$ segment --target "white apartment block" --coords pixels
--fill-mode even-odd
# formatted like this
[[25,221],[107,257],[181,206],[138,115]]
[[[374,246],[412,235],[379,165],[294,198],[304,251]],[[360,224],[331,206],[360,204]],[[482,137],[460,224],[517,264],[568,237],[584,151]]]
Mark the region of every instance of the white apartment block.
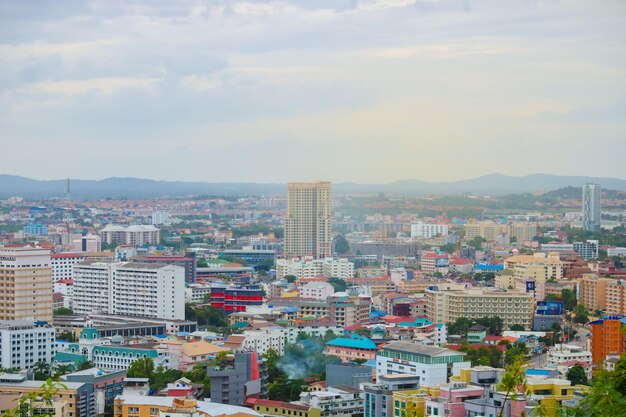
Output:
[[345,279],[354,277],[354,264],[345,259],[336,259],[332,258],[318,259],[308,258],[304,260],[279,260],[276,262],[277,278],[282,278],[288,275],[295,275],[298,279],[305,278],[313,278],[319,276],[333,277]]
[[113,225],[108,225],[100,231],[99,235],[103,242],[105,242],[109,244],[114,243],[118,245],[131,245],[138,246],[150,244],[158,244],[160,240],[160,230],[156,227],[152,225],[133,225],[129,226]]
[[261,330],[243,331],[244,339],[241,346],[240,351],[247,352],[253,351],[260,355],[267,353],[271,349],[275,350],[280,356],[284,355],[285,339],[286,339],[284,329],[265,329]]
[[189,303],[193,303],[195,304],[203,302],[206,296],[211,294],[211,285],[209,284],[206,285],[202,284],[189,284],[185,290],[185,302]]
[[121,315],[173,319],[184,319],[185,288],[184,277],[184,268],[173,265],[138,263],[114,263],[88,262],[74,266],[74,311],[78,314],[104,313]]
[[0,321],[0,367],[7,369],[13,368],[22,369],[32,369],[35,364],[40,361],[50,363],[53,356],[56,352],[55,329],[46,322],[35,322],[31,320]]
[[573,242],[573,248],[584,260],[597,259],[599,255],[599,240],[587,240],[584,242]]
[[327,282],[309,282],[299,288],[300,298],[308,298],[320,300],[326,300],[328,296],[334,294],[334,287]]
[[421,221],[416,222],[418,223],[411,224],[411,238],[418,237],[431,238],[437,236],[444,236],[448,235],[448,224],[439,224],[425,223]]
[[592,364],[592,353],[589,351],[585,351],[581,346],[573,345],[558,344],[549,349],[547,353],[547,365],[549,366],[553,365],[556,366],[563,362],[572,361],[577,361]]
[[164,211],[156,211],[152,213],[152,225],[168,225],[171,223],[169,213]]
[[607,256],[612,257],[618,256],[621,257],[626,257],[626,247],[615,247],[613,248],[608,248],[607,251]]
[[72,279],[73,266],[82,262],[85,260],[85,253],[56,253],[51,255],[51,261],[53,276],[53,283],[62,280]]

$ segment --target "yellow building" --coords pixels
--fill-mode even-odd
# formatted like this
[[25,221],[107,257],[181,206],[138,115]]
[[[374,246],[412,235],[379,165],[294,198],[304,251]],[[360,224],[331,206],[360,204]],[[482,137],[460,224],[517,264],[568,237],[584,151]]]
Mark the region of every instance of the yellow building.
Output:
[[193,399],[185,399],[173,397],[141,396],[119,396],[114,401],[114,417],[163,417],[171,415],[178,417],[186,416],[193,417],[220,417],[224,416],[233,417],[259,417],[258,414],[244,407],[200,401]]
[[[55,386],[55,393],[52,399],[52,404],[38,403],[32,405],[39,408],[41,412],[54,410],[55,417],[78,417],[78,410],[90,408],[95,413],[95,405],[89,398],[89,394],[83,392],[87,390],[85,384],[72,382],[64,382]],[[20,397],[31,393],[40,391],[45,382],[43,381],[28,381],[24,380],[20,382],[0,384],[0,413],[4,413],[6,410],[15,408]]]
[[470,223],[465,225],[465,237],[468,241],[475,237],[481,237],[487,240],[494,240],[497,236],[502,235],[510,235],[511,231],[509,225],[503,225],[490,221],[485,221],[481,222],[475,223]]
[[537,228],[536,224],[526,223],[514,223],[510,226],[511,236],[512,238],[516,238],[517,242],[531,241],[537,234]]
[[502,289],[514,289],[516,284],[515,279],[515,275],[513,270],[509,269],[505,269],[495,273],[494,287]]
[[439,397],[441,386],[432,386],[424,385],[419,388],[411,390],[401,390],[393,392],[393,417],[424,417],[425,404],[425,397]]
[[545,416],[551,417],[556,415],[556,411],[562,409],[562,402],[573,399],[574,397],[574,388],[569,380],[542,378],[535,378],[529,377],[526,382],[527,402],[527,410],[532,403],[536,401],[540,407],[544,410]]
[[514,270],[514,277],[522,279],[533,279],[537,282],[545,282],[551,279],[560,281],[563,277],[563,272],[564,262],[560,261],[558,254],[551,254],[537,253],[532,255],[518,255],[509,257],[504,260],[504,267]]
[[253,400],[253,409],[264,416],[269,417],[320,417],[322,411],[318,408],[312,407],[302,404],[297,404],[280,401],[257,399]]
[[578,302],[591,312],[598,309],[604,310],[606,307],[606,292],[608,280],[599,277],[595,274],[583,274],[582,278],[579,280],[578,289]]

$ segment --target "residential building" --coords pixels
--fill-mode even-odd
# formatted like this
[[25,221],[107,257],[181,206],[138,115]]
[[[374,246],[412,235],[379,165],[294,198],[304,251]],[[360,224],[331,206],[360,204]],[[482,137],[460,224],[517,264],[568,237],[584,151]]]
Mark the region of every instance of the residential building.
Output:
[[440,272],[444,273],[447,272],[449,265],[449,255],[432,252],[427,252],[422,254],[420,261],[420,266],[422,271],[427,274],[431,274],[435,272]]
[[114,254],[111,252],[80,252],[69,252],[55,253],[51,254],[51,263],[53,271],[53,282],[56,282],[60,280],[73,279],[73,266],[86,261],[112,262],[114,259]]
[[591,330],[591,335],[589,340],[593,366],[597,368],[603,363],[608,355],[617,354],[623,354],[626,350],[626,339],[623,330],[623,328],[626,323],[626,318],[622,318],[618,316],[606,316],[598,320],[589,323]]
[[582,207],[583,221],[583,229],[587,231],[599,231],[601,228],[601,185],[588,183],[583,185],[582,196],[582,201],[583,209]]
[[71,373],[61,376],[61,381],[65,382],[80,383],[87,384],[93,386],[96,402],[96,414],[100,415],[105,413],[105,407],[112,407],[115,397],[123,394],[124,383],[124,379],[126,375],[126,370],[110,371],[104,370],[95,367]]
[[222,282],[215,282],[211,284],[210,306],[217,308],[223,309],[226,314],[230,314],[236,312],[246,311],[247,307],[252,306],[259,306],[263,304],[263,289],[259,284],[246,277],[244,277],[233,283],[226,284]]
[[353,363],[343,363],[341,364],[326,364],[326,380],[327,386],[350,386],[355,388],[359,388],[361,383],[368,383],[372,382],[374,372],[371,366],[365,365],[361,365]]
[[155,245],[160,243],[160,230],[156,227],[152,225],[133,225],[129,226],[113,225],[111,224],[104,227],[99,233],[99,235],[103,242],[108,244],[140,246],[145,245]]
[[488,329],[484,326],[479,324],[475,324],[467,330],[467,342],[470,344],[477,344],[482,343],[486,336],[488,335],[487,332]]
[[464,382],[455,381],[441,387],[437,396],[430,396],[425,399],[424,403],[425,415],[430,416],[466,417],[466,409],[465,405],[466,401],[477,400],[485,397],[485,389],[480,386],[468,384]]
[[88,234],[72,241],[72,250],[82,252],[101,252],[101,238],[96,235]]
[[626,280],[616,279],[608,279],[606,285],[606,306],[605,310],[607,315],[613,315],[626,316]]
[[314,183],[289,183],[287,197],[287,217],[285,222],[284,243],[285,256],[290,257],[298,257],[311,256],[316,259],[332,256],[332,246],[331,223],[332,216],[331,205],[331,182],[316,182]]
[[484,222],[473,223],[469,223],[465,225],[465,237],[468,241],[476,237],[481,237],[487,240],[495,240],[497,236],[504,235],[510,235],[511,233],[510,226],[506,225],[498,224],[491,221],[482,221]]
[[535,300],[532,293],[518,291],[482,288],[478,289],[451,290],[427,289],[425,297],[426,301],[427,318],[435,323],[445,323],[454,322],[457,318],[464,317],[475,320],[482,317],[499,317],[503,320],[504,328],[507,329],[516,323],[528,329],[532,328],[532,321],[535,304]]
[[162,340],[158,348],[168,352],[169,360],[172,367],[184,371],[188,371],[192,369],[194,365],[201,363],[205,363],[217,355],[222,352],[230,352],[229,348],[218,346],[203,340],[190,342],[175,340]]
[[56,352],[55,331],[54,327],[43,321],[21,320],[12,320],[10,321],[0,321],[0,367],[4,369],[32,369],[35,364],[40,361],[49,363]]
[[334,293],[334,287],[330,284],[326,282],[310,282],[298,288],[300,292],[300,297],[321,300],[325,300]]
[[267,398],[267,377],[260,359],[256,352],[246,352],[244,353],[236,353],[231,362],[223,366],[215,367],[208,367],[207,374],[211,379],[211,388],[210,397],[212,401],[223,404],[238,405],[244,405],[247,396],[257,395],[261,398]]
[[203,303],[206,297],[210,297],[212,288],[211,284],[188,284],[185,289],[185,302],[194,304]]
[[45,249],[34,249],[29,247],[19,248],[6,248],[0,247],[0,320],[11,320],[34,319],[51,322],[53,307],[52,269],[51,264],[50,251]]
[[285,333],[282,328],[276,327],[271,327],[258,330],[248,330],[243,332],[243,334],[234,334],[227,337],[224,343],[225,348],[238,352],[255,352],[260,355],[266,354],[270,350],[274,350],[280,355],[284,355],[285,339]]
[[626,247],[614,247],[612,248],[608,248],[607,251],[607,256],[612,257],[626,257]]
[[114,263],[92,262],[86,262],[74,266],[74,311],[78,314],[105,313],[123,315],[170,319],[184,319],[185,290],[184,285],[184,269],[178,266],[153,263],[122,262]]
[[581,346],[573,345],[557,344],[549,349],[547,353],[547,366],[553,365],[556,366],[564,362],[573,361],[588,363],[592,363],[592,353],[583,349]]
[[135,262],[146,263],[156,263],[170,265],[175,265],[184,268],[185,274],[185,283],[195,283],[196,279],[196,260],[195,256],[164,255],[142,255],[144,256],[139,256],[134,259]]
[[597,259],[599,254],[599,240],[587,240],[583,242],[574,242],[573,247],[574,251],[578,253],[584,260]]
[[387,266],[365,266],[357,269],[356,272],[356,278],[370,278],[382,276],[387,275]]
[[350,278],[346,279],[347,285],[351,287],[355,287],[364,288],[366,291],[365,292],[373,297],[384,294],[395,292],[397,288],[395,283],[391,280],[389,276],[378,276],[380,277],[364,278]]
[[515,279],[529,280],[538,283],[544,283],[549,280],[561,280],[563,277],[564,262],[559,259],[558,254],[535,253],[534,255],[518,255],[509,257],[504,260],[504,268],[513,270]]
[[169,396],[164,397],[154,396],[129,395],[125,394],[115,398],[114,417],[231,417],[263,417],[260,413],[244,407],[230,405],[214,402],[203,401],[185,398],[180,398]]
[[221,258],[240,259],[244,260],[247,265],[251,267],[256,267],[265,262],[275,263],[277,252],[273,250],[247,249],[227,249],[219,250],[218,254]]
[[255,398],[248,401],[252,406],[253,410],[261,414],[266,417],[321,417],[321,410],[318,408],[297,403],[260,399]]
[[345,386],[338,387],[328,387],[326,391],[305,391],[300,394],[300,398],[297,403],[303,405],[320,409],[321,410],[320,417],[359,417],[363,415],[364,402],[360,395],[360,390],[356,388]]
[[394,407],[394,393],[418,388],[420,385],[420,376],[409,374],[385,374],[379,376],[376,383],[366,383],[362,385],[362,390],[364,394],[364,417],[391,417],[395,415],[393,411]]
[[354,277],[354,264],[343,258],[337,259],[331,258],[317,259],[313,259],[309,257],[301,260],[278,260],[276,263],[277,278],[282,278],[288,275],[292,275],[299,279],[305,279],[314,278],[319,276],[332,277],[343,279]]
[[411,237],[430,238],[438,236],[444,236],[448,235],[448,224],[439,224],[425,223],[422,221],[418,221],[417,223],[411,224]]
[[377,355],[376,373],[377,377],[388,374],[409,374],[419,376],[419,385],[446,384],[450,375],[458,375],[461,369],[471,367],[471,363],[464,360],[465,353],[450,349],[431,346],[426,346],[410,342],[400,341],[395,341],[381,347]]
[[515,238],[517,242],[521,242],[532,241],[537,234],[537,225],[529,223],[512,223],[510,227],[511,238]]
[[369,324],[372,302],[370,297],[359,295],[355,293],[338,292],[327,298],[328,308],[328,315],[334,323],[345,328],[357,324]]
[[48,234],[48,226],[44,224],[38,224],[30,223],[23,226],[23,233],[27,235],[42,236],[47,236]]
[[164,211],[155,211],[152,213],[151,220],[151,224],[154,225],[167,225],[171,224],[170,217],[169,213]]
[[588,311],[603,310],[606,308],[606,289],[608,280],[599,277],[595,274],[584,274],[578,283],[578,303],[582,304]]
[[[45,412],[58,417],[96,417],[96,405],[94,394],[93,386],[88,384],[73,382],[55,383],[55,392],[51,399],[52,403],[51,407],[38,410],[42,414]],[[41,391],[46,381],[40,381],[26,380],[25,374],[13,375],[10,381],[4,378],[0,385],[0,397],[7,401],[0,404],[0,412],[4,413],[7,409],[15,407],[15,401],[22,396]]]
[[326,346],[324,352],[327,355],[337,356],[344,362],[352,362],[356,360],[362,360],[366,361],[376,358],[377,345],[370,339],[356,334],[349,338],[337,338],[326,342]]
[[526,415],[533,415],[540,406],[545,416],[550,417],[557,416],[559,411],[562,410],[562,402],[574,399],[574,387],[571,386],[571,381],[564,379],[559,379],[536,377],[528,377],[525,383],[526,393]]

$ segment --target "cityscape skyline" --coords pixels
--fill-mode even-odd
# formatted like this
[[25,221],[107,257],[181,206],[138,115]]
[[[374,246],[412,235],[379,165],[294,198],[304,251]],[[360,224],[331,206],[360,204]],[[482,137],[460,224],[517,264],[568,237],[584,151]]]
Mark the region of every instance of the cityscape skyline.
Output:
[[[128,176],[178,180],[240,181],[280,182],[316,180],[320,175],[320,161],[324,161],[324,178],[332,181],[387,182],[409,177],[435,181],[472,177],[496,171],[514,175],[546,171],[577,175],[582,165],[587,175],[626,177],[619,155],[625,154],[625,92],[623,31],[626,5],[622,2],[510,2],[398,1],[343,2],[177,3],[165,6],[143,1],[125,4],[56,2],[45,5],[28,1],[1,5],[0,84],[3,91],[0,142],[12,150],[0,154],[2,172],[39,178]],[[599,149],[611,149],[599,158],[587,158]],[[513,151],[517,158],[502,158]]]

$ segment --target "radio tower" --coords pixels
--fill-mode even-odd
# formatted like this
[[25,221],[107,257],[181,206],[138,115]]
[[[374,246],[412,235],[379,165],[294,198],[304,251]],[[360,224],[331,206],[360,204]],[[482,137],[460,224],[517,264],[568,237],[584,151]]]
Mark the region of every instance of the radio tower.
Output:
[[69,175],[67,179],[66,190],[66,210],[65,217],[67,236],[67,245],[70,246],[71,244],[70,239],[71,241],[70,225],[71,219],[70,196],[70,180]]

